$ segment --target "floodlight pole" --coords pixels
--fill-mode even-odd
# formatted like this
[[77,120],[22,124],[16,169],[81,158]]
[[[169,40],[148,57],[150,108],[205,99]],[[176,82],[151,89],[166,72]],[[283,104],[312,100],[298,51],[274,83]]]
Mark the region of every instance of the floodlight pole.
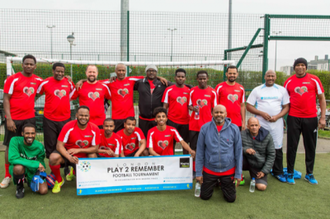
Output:
[[[70,60],[72,60],[72,46],[75,46],[75,44],[73,44],[74,40],[75,40],[74,33],[73,31],[72,34],[67,36],[67,39],[70,44]],[[72,64],[71,62],[70,71],[71,77],[72,79]]]
[[47,25],[47,29],[48,27],[50,29],[51,41],[51,59],[53,59],[53,28],[57,27],[54,25]]
[[172,63],[173,51],[173,32],[178,29],[174,28],[169,28],[166,30],[170,30],[171,32],[171,53],[170,60]]
[[[277,61],[277,40],[275,40],[275,63],[274,70],[276,73]],[[281,31],[272,31],[272,33],[276,35],[276,36],[282,33]]]
[[[229,4],[228,19],[228,44],[227,49],[231,49],[232,47],[232,0],[229,0]],[[227,59],[230,60],[231,60],[231,54],[229,51]]]

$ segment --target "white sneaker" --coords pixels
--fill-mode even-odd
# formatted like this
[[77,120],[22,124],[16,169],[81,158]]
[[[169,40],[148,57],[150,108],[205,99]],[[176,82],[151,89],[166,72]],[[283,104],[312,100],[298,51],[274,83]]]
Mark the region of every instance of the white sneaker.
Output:
[[9,177],[5,177],[0,184],[0,188],[7,188],[9,185],[11,181],[11,178]]

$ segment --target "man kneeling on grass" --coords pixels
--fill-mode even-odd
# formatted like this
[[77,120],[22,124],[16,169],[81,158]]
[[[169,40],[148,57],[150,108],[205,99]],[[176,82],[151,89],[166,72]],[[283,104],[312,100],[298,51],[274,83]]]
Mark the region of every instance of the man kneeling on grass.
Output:
[[273,140],[271,134],[265,129],[261,127],[257,118],[251,117],[248,121],[247,129],[241,132],[242,141],[243,149],[243,170],[249,170],[251,178],[256,178],[256,188],[262,191],[267,188],[267,175],[270,171],[272,167],[275,160],[275,150]]
[[[45,172],[45,165],[44,161],[45,157],[45,150],[43,145],[39,142],[35,140],[36,131],[35,130],[35,126],[31,124],[25,124],[22,129],[22,137],[13,137],[10,142],[9,147],[9,153],[8,157],[10,164],[9,171],[14,177],[14,182],[17,186],[16,195],[17,198],[24,198],[24,182],[26,179],[32,190],[32,183],[36,172]],[[37,192],[41,194],[46,194],[48,191],[47,183],[46,183],[39,177],[37,177],[38,181],[36,181],[38,189],[33,191]]]
[[165,108],[161,107],[155,108],[153,113],[155,118],[156,126],[149,130],[148,135],[147,142],[147,146],[149,150],[150,155],[157,156],[174,155],[174,151],[173,142],[174,139],[181,144],[184,149],[187,150],[192,157],[195,157],[195,151],[190,148],[188,144],[184,141],[176,129],[173,127],[166,125],[167,119],[167,112]]
[[201,191],[200,198],[204,200],[210,199],[213,195],[214,187],[218,186],[220,180],[220,186],[223,193],[224,197],[227,202],[234,202],[236,199],[236,191],[235,184],[239,186],[242,172],[242,144],[239,129],[236,125],[232,123],[230,118],[226,118],[227,114],[226,107],[222,105],[216,105],[212,111],[212,120],[202,126],[198,137],[196,160],[196,180],[201,184]]
[[[90,115],[88,106],[80,106],[77,111],[76,116],[77,119],[69,122],[62,129],[58,138],[56,149],[50,156],[49,161],[49,165],[56,179],[54,186],[52,190],[53,193],[59,193],[63,184],[64,184],[64,179],[62,179],[60,172],[60,168],[66,166],[64,165],[69,165],[75,168],[76,164],[78,164],[78,158],[93,158],[97,157],[97,153],[100,141],[100,131],[98,127],[93,123],[89,121]],[[75,169],[71,168],[70,173],[66,177],[66,181],[72,181],[74,174],[74,170]]]

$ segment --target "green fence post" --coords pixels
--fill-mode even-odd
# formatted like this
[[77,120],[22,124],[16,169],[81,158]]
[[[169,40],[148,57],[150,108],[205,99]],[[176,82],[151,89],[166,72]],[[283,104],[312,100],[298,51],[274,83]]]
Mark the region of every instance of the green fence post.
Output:
[[264,78],[265,74],[268,69],[268,41],[270,30],[270,18],[269,14],[265,14],[264,21],[264,38],[263,55],[263,61],[262,78],[262,83],[265,83],[265,79]]
[[[225,73],[227,70],[227,66],[225,63],[223,73],[223,81],[227,80],[226,79]],[[224,50],[224,60],[227,60],[227,50]]]
[[250,49],[251,48],[252,48],[254,42],[258,36],[260,32],[262,29],[263,28],[258,28],[258,29],[248,45],[245,50],[240,59],[236,65],[237,68],[239,68],[239,67],[243,61],[245,57]]

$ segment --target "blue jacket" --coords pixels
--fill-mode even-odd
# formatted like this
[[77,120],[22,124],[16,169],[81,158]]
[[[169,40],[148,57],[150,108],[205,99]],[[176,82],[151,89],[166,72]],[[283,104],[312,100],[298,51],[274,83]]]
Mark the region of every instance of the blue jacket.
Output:
[[235,178],[241,178],[242,170],[242,144],[240,132],[238,127],[234,124],[232,124],[230,119],[226,118],[223,126],[219,134],[214,120],[203,125],[200,131],[197,144],[196,163],[196,176],[202,176],[203,166],[215,172],[224,172],[236,166],[235,174]]

